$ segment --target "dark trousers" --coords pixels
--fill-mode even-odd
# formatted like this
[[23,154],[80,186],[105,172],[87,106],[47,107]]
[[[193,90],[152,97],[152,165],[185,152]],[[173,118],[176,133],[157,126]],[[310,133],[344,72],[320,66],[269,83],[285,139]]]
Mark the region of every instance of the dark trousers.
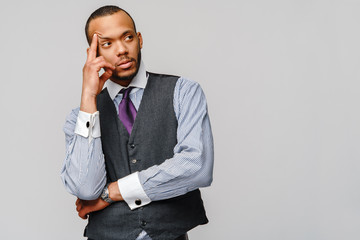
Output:
[[[189,235],[185,234],[183,235],[182,235],[175,239],[176,240],[189,240],[188,236]],[[93,239],[87,238],[89,239],[87,240],[95,240]]]

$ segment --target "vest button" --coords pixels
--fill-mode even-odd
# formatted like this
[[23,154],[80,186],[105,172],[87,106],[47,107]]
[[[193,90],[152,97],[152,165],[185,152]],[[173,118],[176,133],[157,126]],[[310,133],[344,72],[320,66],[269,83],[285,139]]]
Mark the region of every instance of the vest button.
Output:
[[141,224],[142,226],[146,226],[147,222],[143,220],[142,219]]
[[140,199],[136,199],[135,202],[136,205],[141,205],[141,200]]
[[136,147],[134,146],[136,145],[132,144],[129,146],[133,149]]
[[132,163],[134,164],[138,161],[135,159],[131,160]]

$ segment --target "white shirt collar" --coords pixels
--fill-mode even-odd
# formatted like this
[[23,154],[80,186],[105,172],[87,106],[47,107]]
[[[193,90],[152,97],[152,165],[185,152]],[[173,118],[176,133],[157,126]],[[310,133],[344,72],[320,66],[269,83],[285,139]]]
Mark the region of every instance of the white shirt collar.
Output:
[[[140,66],[138,72],[129,85],[129,87],[141,88],[145,88],[148,79],[146,73],[146,69],[144,64],[142,60],[140,63]],[[109,95],[110,96],[113,101],[121,89],[125,88],[124,87],[114,82],[109,79],[104,85],[104,88],[107,88]],[[133,93],[137,91],[135,88],[132,92]]]

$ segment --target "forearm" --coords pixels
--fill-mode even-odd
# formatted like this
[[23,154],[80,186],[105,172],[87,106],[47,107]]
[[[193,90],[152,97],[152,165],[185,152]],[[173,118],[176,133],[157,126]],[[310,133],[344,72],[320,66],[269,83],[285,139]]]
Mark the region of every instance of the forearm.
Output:
[[96,95],[94,95],[85,89],[83,89],[81,97],[80,110],[80,111],[89,113],[91,114],[96,112],[97,111],[96,102]]
[[191,146],[185,147],[186,143],[182,142],[175,147],[175,154],[173,158],[168,159],[161,164],[139,172],[139,178],[144,190],[152,201],[156,201],[170,198],[185,194],[190,191],[203,187],[207,187],[211,184],[213,177],[213,160],[214,156],[213,151],[213,141],[208,120],[207,118],[203,125],[203,134],[199,136],[198,145],[194,144]]

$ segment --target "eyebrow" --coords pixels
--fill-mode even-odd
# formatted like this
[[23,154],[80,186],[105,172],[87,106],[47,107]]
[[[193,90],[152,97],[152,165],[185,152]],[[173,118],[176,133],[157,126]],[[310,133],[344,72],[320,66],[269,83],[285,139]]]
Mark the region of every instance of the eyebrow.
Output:
[[[102,40],[111,40],[114,38],[103,36],[98,35],[98,38]],[[123,32],[120,37],[121,37],[129,33],[133,33],[134,32],[130,30],[126,30],[128,31]]]
[[113,38],[107,37],[102,37],[98,35],[98,36],[99,39],[108,40]]

